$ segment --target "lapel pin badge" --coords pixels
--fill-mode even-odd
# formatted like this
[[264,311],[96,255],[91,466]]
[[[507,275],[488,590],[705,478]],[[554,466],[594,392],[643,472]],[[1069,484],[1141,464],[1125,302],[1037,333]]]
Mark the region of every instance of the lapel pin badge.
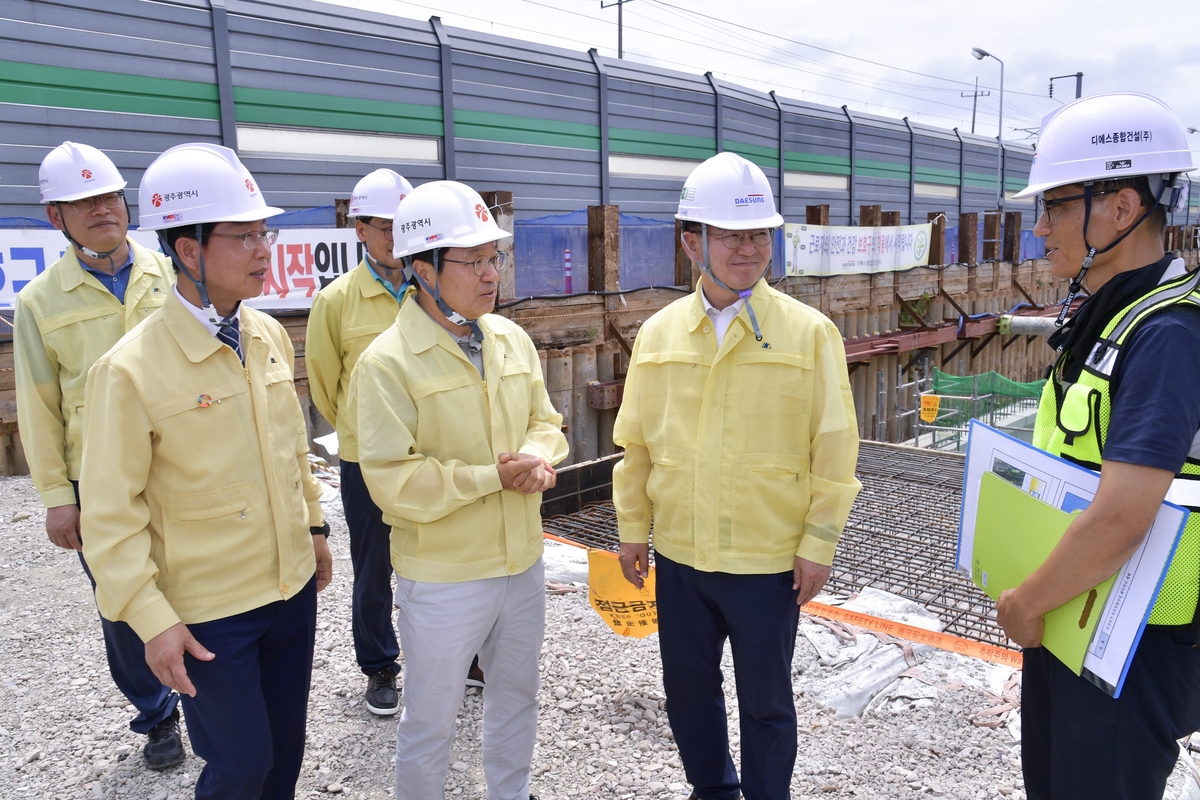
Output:
[[197,399],[198,405],[202,408],[207,408],[213,403],[212,397],[208,394],[200,394]]

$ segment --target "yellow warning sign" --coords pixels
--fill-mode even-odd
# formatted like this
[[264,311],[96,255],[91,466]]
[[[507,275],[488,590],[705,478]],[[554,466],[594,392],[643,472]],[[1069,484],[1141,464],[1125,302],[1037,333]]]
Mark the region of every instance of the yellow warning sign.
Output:
[[656,576],[653,566],[646,577],[643,589],[639,590],[625,579],[616,553],[588,549],[589,573],[589,602],[601,618],[618,634],[635,638],[643,638],[658,631],[657,607],[655,590]]
[[940,406],[940,396],[936,395],[921,395],[920,419],[926,423],[932,423],[936,421]]

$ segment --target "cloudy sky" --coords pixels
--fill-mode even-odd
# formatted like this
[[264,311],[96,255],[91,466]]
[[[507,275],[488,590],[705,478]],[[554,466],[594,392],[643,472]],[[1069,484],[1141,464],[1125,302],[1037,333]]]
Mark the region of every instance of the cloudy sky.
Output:
[[[792,0],[631,0],[624,7],[625,58],[695,73],[710,71],[725,80],[799,99],[949,127],[970,130],[974,81],[989,95],[979,98],[976,132],[995,136],[998,110],[1000,66],[994,59],[974,60],[970,49],[978,46],[1005,60],[1004,137],[1016,141],[1029,140],[1044,114],[1075,94],[1074,78],[1055,81],[1055,100],[1046,96],[1050,77],[1083,71],[1083,94],[1132,89],[1158,95],[1174,109],[1185,126],[1200,128],[1200,4],[1194,0],[1142,6],[1148,13],[1133,13],[1132,3],[1106,0],[1024,0],[994,4],[925,0],[909,3],[881,0],[801,2]],[[617,8],[601,9],[601,0],[331,0],[337,3],[421,20],[438,14],[446,25],[546,43],[580,52],[594,46],[605,56],[617,55]],[[1200,135],[1188,136],[1200,166]]]

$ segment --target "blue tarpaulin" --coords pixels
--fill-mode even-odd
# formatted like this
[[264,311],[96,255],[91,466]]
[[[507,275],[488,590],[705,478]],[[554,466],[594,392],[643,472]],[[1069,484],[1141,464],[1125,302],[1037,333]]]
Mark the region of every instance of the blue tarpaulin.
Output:
[[[573,294],[588,290],[588,230],[586,209],[570,213],[516,221],[514,225],[514,258],[516,265],[516,296],[565,294],[565,251],[570,250]],[[675,243],[675,222],[650,219],[628,214],[619,214],[620,288],[625,289],[674,284]]]

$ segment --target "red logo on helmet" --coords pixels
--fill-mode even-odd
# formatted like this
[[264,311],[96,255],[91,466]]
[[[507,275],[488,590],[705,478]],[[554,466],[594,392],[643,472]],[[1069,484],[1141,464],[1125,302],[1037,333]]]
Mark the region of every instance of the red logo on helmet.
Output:
[[92,179],[93,175],[89,169],[84,169],[80,172],[83,179],[88,180]]
[[255,192],[255,187],[253,183],[250,179],[245,179],[245,186],[251,193]]
[[152,194],[151,202],[156,208],[161,206],[163,201],[161,194],[157,193]]
[[476,204],[475,209],[475,214],[481,221],[485,222],[489,221],[489,217],[487,209],[483,204]]

